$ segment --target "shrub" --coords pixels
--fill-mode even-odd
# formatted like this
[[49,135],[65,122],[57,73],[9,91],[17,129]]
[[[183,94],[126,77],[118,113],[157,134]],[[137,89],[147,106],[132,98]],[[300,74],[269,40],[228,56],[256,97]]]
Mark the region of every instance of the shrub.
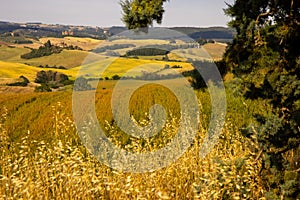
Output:
[[26,77],[22,75],[23,76],[18,77],[23,80],[21,81],[19,81],[14,83],[6,84],[9,86],[19,86],[26,87],[29,83],[30,82]]

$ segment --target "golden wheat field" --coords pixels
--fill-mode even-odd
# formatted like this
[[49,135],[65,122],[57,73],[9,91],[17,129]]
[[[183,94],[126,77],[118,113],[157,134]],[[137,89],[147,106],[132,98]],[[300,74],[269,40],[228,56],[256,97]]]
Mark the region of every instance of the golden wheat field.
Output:
[[[77,134],[71,111],[72,93],[67,92],[16,94],[5,94],[0,97],[1,106],[0,137],[0,198],[5,199],[263,199],[263,189],[259,173],[262,166],[258,144],[256,138],[248,139],[242,136],[239,129],[242,125],[251,122],[251,116],[244,111],[254,110],[263,113],[265,108],[259,104],[256,106],[241,98],[232,98],[229,92],[228,97],[228,112],[225,125],[217,144],[207,156],[203,158],[199,155],[199,150],[202,146],[203,139],[207,133],[210,111],[210,101],[209,94],[205,91],[197,91],[201,113],[201,122],[193,143],[183,155],[171,165],[153,172],[143,173],[131,173],[114,170],[99,162],[82,144]],[[174,128],[177,124],[176,120],[167,121],[164,131],[156,138],[143,142],[136,138],[129,138],[119,131],[115,124],[111,122],[112,116],[109,106],[113,87],[115,83],[110,81],[105,85],[100,84],[96,94],[97,115],[98,119],[106,129],[106,135],[120,148],[131,151],[146,151],[149,143],[153,151],[161,146],[154,144],[163,144],[174,137]],[[153,103],[160,103],[169,109],[174,119],[178,118],[178,114],[176,99],[162,87],[154,84],[144,86],[132,97],[130,106],[134,116],[141,124],[146,123],[145,113]],[[150,91],[159,91],[156,96]],[[142,98],[145,104],[138,104]]]

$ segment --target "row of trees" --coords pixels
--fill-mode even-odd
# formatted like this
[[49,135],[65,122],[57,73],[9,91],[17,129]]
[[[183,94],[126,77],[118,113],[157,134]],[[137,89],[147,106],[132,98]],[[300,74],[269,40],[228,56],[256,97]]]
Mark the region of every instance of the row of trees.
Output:
[[53,65],[55,66],[51,66],[47,64],[45,65],[40,65],[37,67],[42,68],[46,68],[59,69],[67,69],[67,68],[63,66],[59,66]]
[[137,46],[133,44],[112,44],[114,45],[102,46],[104,47],[99,47],[93,50],[93,52],[97,53],[101,53],[106,52],[110,50],[115,50],[129,48]]
[[161,49],[153,48],[140,48],[136,49],[126,52],[126,56],[151,56],[166,55],[170,52],[169,51]]

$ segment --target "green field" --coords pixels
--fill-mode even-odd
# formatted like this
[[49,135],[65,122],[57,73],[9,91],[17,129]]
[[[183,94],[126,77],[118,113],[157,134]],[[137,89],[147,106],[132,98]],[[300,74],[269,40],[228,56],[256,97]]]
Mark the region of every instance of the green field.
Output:
[[0,45],[0,59],[1,61],[16,62],[20,61],[20,56],[23,54],[30,52],[30,49],[25,48],[13,47],[12,46],[10,47],[2,45],[1,47]]

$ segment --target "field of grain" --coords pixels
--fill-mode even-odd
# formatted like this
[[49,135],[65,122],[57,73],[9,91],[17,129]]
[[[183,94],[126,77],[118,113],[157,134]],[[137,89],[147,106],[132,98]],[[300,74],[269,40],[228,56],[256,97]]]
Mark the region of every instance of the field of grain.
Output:
[[88,64],[83,65],[83,66],[71,69],[70,70],[74,71],[81,70],[80,73],[82,75],[87,75],[91,77],[99,77],[99,74],[102,74],[102,77],[111,77],[115,75],[123,76],[126,72],[130,71],[130,76],[138,76],[142,74],[142,71],[150,72],[154,72],[163,69],[167,65],[171,66],[178,65],[182,66],[182,68],[174,69],[178,73],[185,71],[192,70],[193,66],[189,63],[185,62],[179,62],[150,60],[127,58],[123,58],[107,58],[96,62],[92,62]]
[[[34,67],[29,65],[18,63],[6,62],[0,61],[0,78],[10,78],[14,79],[19,77],[22,76],[22,75],[27,77],[30,81],[34,81],[37,72],[43,70],[43,69],[38,67]],[[64,73],[69,76],[73,77],[73,80],[76,76],[77,72],[76,71],[64,70],[60,69],[56,69],[54,70],[59,72]],[[52,70],[50,69],[45,69],[48,70]]]
[[[0,160],[0,192],[1,198],[79,198],[102,199],[242,199],[263,198],[264,192],[259,174],[262,160],[259,155],[257,139],[249,140],[242,136],[239,129],[244,123],[250,123],[252,117],[248,110],[260,112],[266,112],[262,103],[252,104],[242,98],[234,98],[228,92],[228,113],[225,126],[220,136],[218,143],[205,158],[199,157],[199,150],[206,134],[209,120],[210,106],[209,94],[205,91],[197,91],[197,95],[201,106],[201,124],[192,146],[176,161],[169,166],[153,172],[145,173],[127,173],[109,168],[97,160],[87,151],[78,138],[72,117],[71,108],[71,92],[67,92],[20,94],[8,94],[0,96],[0,112],[1,116],[0,127],[1,147]],[[148,143],[142,142],[135,138],[129,138],[122,135],[110,120],[106,125],[107,135],[113,141],[118,139],[122,143],[115,143],[118,147],[127,150],[147,148]],[[142,119],[143,113],[154,103],[151,93],[159,90],[156,85],[150,85],[145,88],[141,88],[138,95],[133,96],[131,104],[133,110],[140,113]],[[97,114],[99,122],[106,119],[109,112],[110,97],[112,89],[97,90]],[[177,101],[173,98],[165,98],[161,96],[164,106],[175,107],[171,105]],[[170,122],[166,124],[166,131],[172,133],[173,124]],[[162,142],[168,141],[174,136],[167,134],[162,137]],[[143,100],[145,104],[137,104]],[[136,112],[135,117],[139,120]]]

